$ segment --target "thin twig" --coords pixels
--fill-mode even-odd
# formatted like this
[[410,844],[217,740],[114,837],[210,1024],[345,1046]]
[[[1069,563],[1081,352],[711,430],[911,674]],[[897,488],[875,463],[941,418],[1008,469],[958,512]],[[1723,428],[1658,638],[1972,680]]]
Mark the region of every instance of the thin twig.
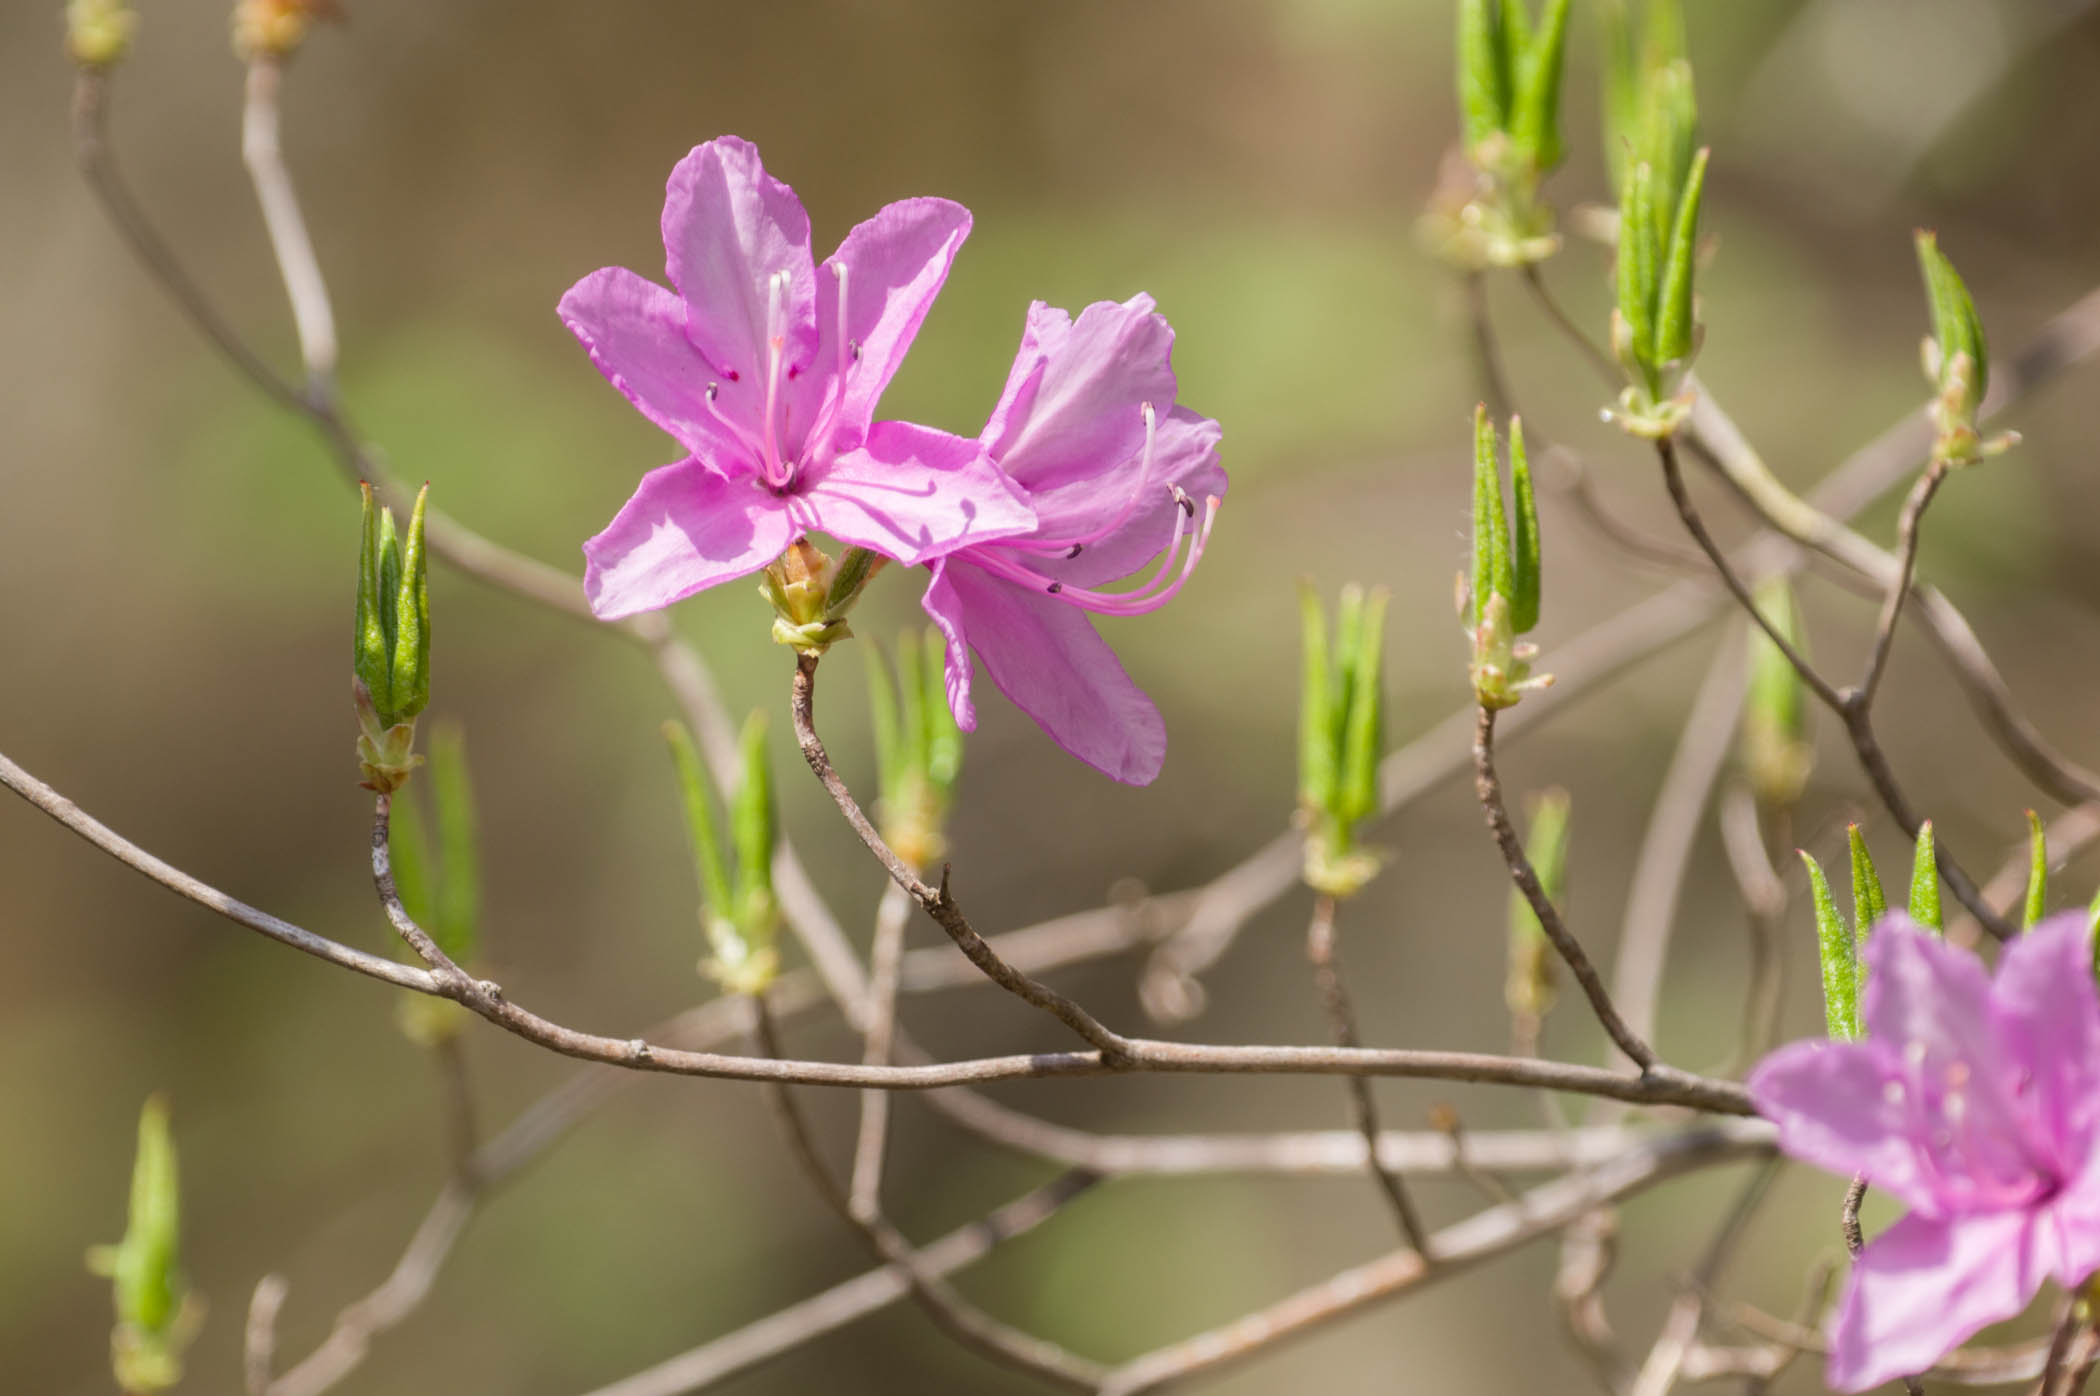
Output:
[[1851,700],[1862,709],[1870,708],[1885,672],[1903,605],[1911,591],[1921,539],[1921,518],[1950,470],[1946,460],[1935,456],[1906,498],[1898,521],[1899,566],[1889,586],[1876,625],[1867,669]]
[[[1307,936],[1307,952],[1335,1045],[1350,1048],[1362,1046],[1355,1013],[1339,966],[1336,942],[1336,898],[1325,893],[1316,896]],[[1376,1154],[1380,1122],[1370,1081],[1353,1077],[1349,1082],[1353,1122],[1363,1138],[1368,1171],[1388,1202],[1406,1242],[1433,1263],[1428,1232],[1403,1180],[1383,1167]]]
[[[969,1302],[939,1277],[924,1271],[910,1242],[877,1211],[858,1217],[848,1196],[825,1163],[792,1092],[783,1084],[769,1086],[766,1096],[789,1141],[790,1150],[826,1204],[855,1229],[878,1260],[901,1269],[914,1298],[935,1324],[962,1345],[998,1363],[1029,1373],[1070,1391],[1092,1392],[1107,1370],[1044,1339],[1011,1327]],[[755,998],[754,1052],[777,1060],[783,1056],[771,1014],[762,995]]]
[[[883,1066],[890,1061],[894,1034],[897,993],[910,903],[907,892],[894,881],[886,885],[878,906],[870,953],[869,1023],[864,1038],[863,1063]],[[855,1218],[865,1220],[878,1214],[891,1099],[885,1091],[863,1091],[848,1198]]]
[[1724,850],[1747,911],[1749,963],[1744,999],[1744,1029],[1735,1064],[1740,1068],[1763,1057],[1776,1036],[1785,976],[1785,940],[1780,931],[1788,901],[1786,885],[1774,869],[1761,828],[1757,800],[1746,782],[1736,781],[1723,791],[1719,805],[1719,824]]
[[278,58],[263,55],[249,63],[242,129],[242,154],[258,198],[274,254],[290,297],[310,397],[317,402],[331,399],[338,352],[332,308],[319,262],[280,149],[278,98],[283,69]]
[[1437,1232],[1431,1241],[1439,1263],[1430,1267],[1414,1249],[1402,1249],[1303,1289],[1254,1314],[1139,1357],[1118,1367],[1100,1387],[1099,1396],[1134,1396],[1238,1361],[1368,1306],[1458,1275],[1478,1264],[1566,1226],[1605,1203],[1617,1201],[1684,1172],[1768,1152],[1768,1145],[1746,1143],[1731,1125],[1672,1134],[1597,1167],[1530,1190],[1515,1204],[1489,1209]]
[[813,723],[814,683],[819,660],[814,653],[799,654],[791,691],[794,728],[804,759],[860,839],[893,879],[935,921],[966,956],[1000,987],[1061,1021],[1113,1063],[1128,1057],[1129,1040],[1104,1026],[1077,1003],[1011,966],[986,944],[949,893],[949,871],[944,868],[939,888],[927,885],[883,839],[834,768]]
[[431,1053],[439,1081],[442,1115],[448,1154],[448,1169],[452,1176],[469,1177],[478,1149],[478,1133],[475,1104],[463,1046],[458,1034],[453,1031],[432,1045]]
[[1624,1021],[1596,969],[1543,890],[1508,815],[1494,761],[1496,710],[1484,706],[1478,709],[1473,750],[1476,776],[1476,793],[1491,832],[1513,880],[1584,993],[1603,1028],[1622,1052],[1646,1073],[1658,1064],[1653,1050]]
[[247,1396],[267,1396],[274,1366],[277,1342],[276,1323],[287,1294],[288,1286],[283,1276],[275,1273],[264,1276],[253,1289],[244,1327],[243,1346],[244,1390]]
[[1522,276],[1543,311],[1593,369],[1608,391],[1617,391],[1625,382],[1624,372],[1609,353],[1595,343],[1564,308],[1546,285],[1542,273],[1536,264],[1526,264]]

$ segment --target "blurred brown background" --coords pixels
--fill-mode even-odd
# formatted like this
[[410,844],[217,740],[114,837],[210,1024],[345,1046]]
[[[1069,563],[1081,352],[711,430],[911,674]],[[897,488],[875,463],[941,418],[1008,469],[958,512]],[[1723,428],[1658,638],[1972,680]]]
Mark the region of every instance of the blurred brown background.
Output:
[[[1070,306],[1150,290],[1176,325],[1184,400],[1223,421],[1234,488],[1202,575],[1171,610],[1109,632],[1168,715],[1173,751],[1156,787],[1128,791],[1079,767],[995,696],[969,752],[955,857],[978,924],[996,930],[1097,903],[1119,877],[1167,890],[1214,875],[1281,826],[1290,809],[1296,575],[1391,584],[1395,740],[1449,712],[1464,691],[1449,579],[1461,556],[1471,381],[1454,282],[1415,246],[1411,226],[1453,129],[1446,0],[581,4],[354,0],[289,75],[285,139],[339,309],[347,402],[399,471],[493,537],[565,566],[668,445],[600,380],[552,314],[562,289],[606,262],[658,275],[661,181],[690,145],[726,130],[750,137],[811,207],[820,251],[886,199],[940,192],[974,208],[977,227],[885,410],[973,433],[999,388],[1031,296]],[[259,400],[198,342],[118,245],[72,171],[56,0],[12,0],[0,16],[0,748],[144,845],[241,897],[341,939],[377,947],[345,675],[356,508],[313,437]],[[390,1265],[441,1176],[441,1142],[428,1064],[394,1029],[392,993],[272,946],[162,894],[12,800],[0,801],[0,1390],[106,1392],[108,1293],[79,1257],[118,1233],[139,1100],[169,1090],[185,1167],[188,1269],[214,1306],[185,1390],[233,1390],[248,1289],[272,1268],[291,1279],[280,1350],[298,1356]],[[1693,47],[1714,155],[1704,374],[1787,479],[1806,484],[1923,396],[1911,227],[1936,224],[2001,352],[2100,276],[2100,19],[2064,0],[1689,0]],[[485,1210],[422,1312],[340,1390],[567,1396],[688,1347],[864,1268],[859,1248],[793,1174],[751,1089],[664,1079],[631,1092]],[[434,714],[464,722],[482,799],[491,967],[518,998],[566,1022],[629,1033],[702,996],[693,887],[657,726],[671,706],[633,648],[441,572]],[[1236,1179],[1113,1185],[963,1278],[997,1312],[1106,1359],[1227,1319],[1389,1245],[1390,1221],[1363,1182]],[[1923,569],[1954,592],[2045,729],[2082,761],[2097,760],[2096,369],[2085,368],[2017,412],[2024,448],[1951,484],[1930,521]],[[152,0],[115,92],[119,159],[203,282],[267,353],[289,366],[293,337],[238,155],[239,77],[220,0]],[[1380,831],[1397,857],[1342,928],[1368,1036],[1380,1043],[1500,1049],[1503,878],[1465,790],[1452,783]],[[1547,1303],[1551,1247],[1538,1247],[1211,1381],[1213,1391],[1537,1391],[1579,1386]],[[1512,789],[1562,782],[1575,798],[1574,926],[1608,958],[1641,825],[1712,633],[1641,668],[1508,753]],[[1987,747],[1930,654],[1906,637],[1885,702],[1891,753],[1950,839],[1989,866],[2034,798]],[[1010,1102],[1100,1129],[1335,1127],[1345,1118],[1334,1082],[1190,1079],[1016,1084]],[[942,1341],[906,1306],[731,1383],[734,1392],[1032,1390]],[[1658,532],[1672,527],[1645,454],[1596,424],[1594,382],[1512,286],[1494,297],[1526,414],[1587,452],[1613,506]],[[1691,874],[1659,1036],[1667,1057],[1702,1068],[1726,1054],[1743,976],[1742,915],[1709,832]],[[1324,1033],[1301,959],[1302,894],[1259,918],[1211,978],[1205,1040],[1318,1040]],[[907,1100],[889,1176],[896,1217],[923,1238],[1046,1173],[960,1136]],[[1614,1317],[1641,1347],[1731,1181],[1714,1174],[1633,1203]],[[1547,648],[1656,586],[1548,502]],[[1734,1285],[1789,1310],[1811,1257],[1835,1246],[1836,1180],[1791,1173]],[[782,704],[788,665],[744,587],[679,607],[739,707]],[[907,1003],[910,1029],[946,1055],[1061,1045],[1049,1025],[989,991]],[[783,759],[787,822],[849,926],[866,925],[881,879]],[[486,1029],[467,1039],[485,1121],[500,1123],[573,1068]],[[1559,204],[1602,199],[1592,18],[1579,3]],[[1530,1124],[1531,1102],[1487,1091],[1383,1086],[1389,1124],[1420,1126],[1432,1101],[1458,1100],[1470,1125]],[[826,712],[848,778],[872,780],[853,657],[840,660]],[[1804,822],[1813,836],[1859,806],[1862,784],[1829,735]],[[1862,602],[1812,586],[1817,646],[1850,668],[1870,616]],[[1060,979],[1114,1024],[1139,1024],[1130,960]],[[1605,260],[1576,242],[1546,273],[1601,333]],[[1816,1022],[1804,913],[1797,914],[1789,1031]],[[1548,1029],[1549,1051],[1598,1060],[1598,1037],[1569,1005]],[[902,576],[878,586],[876,632],[917,613]],[[1438,1219],[1476,1204],[1462,1183],[1424,1184]],[[843,1032],[797,1030],[805,1054],[852,1054]],[[817,1105],[842,1144],[851,1106],[842,1094]]]

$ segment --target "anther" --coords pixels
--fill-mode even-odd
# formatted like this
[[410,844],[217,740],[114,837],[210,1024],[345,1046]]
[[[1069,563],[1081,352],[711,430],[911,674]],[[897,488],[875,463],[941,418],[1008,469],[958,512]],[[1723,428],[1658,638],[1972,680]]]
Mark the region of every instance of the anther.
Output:
[[1051,582],[1047,589],[1047,593],[1051,595],[1058,595],[1063,589],[1063,582]]
[[1084,544],[1074,543],[1064,555],[1067,560],[1078,557],[1082,551]]
[[1185,490],[1177,484],[1170,484],[1169,487],[1177,503],[1190,519],[1196,518],[1197,510],[1195,503]]

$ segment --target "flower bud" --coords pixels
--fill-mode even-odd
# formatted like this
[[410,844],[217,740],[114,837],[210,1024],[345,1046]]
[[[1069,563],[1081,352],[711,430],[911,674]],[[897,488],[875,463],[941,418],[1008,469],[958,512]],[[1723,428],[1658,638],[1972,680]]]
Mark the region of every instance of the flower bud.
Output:
[[363,524],[354,637],[353,694],[361,730],[358,749],[365,786],[384,793],[398,790],[422,759],[413,753],[415,719],[428,703],[430,628],[424,525],[428,485],[417,496],[404,547],[390,509],[376,505],[370,485],[362,485]]
[[673,721],[663,727],[680,784],[701,894],[700,920],[712,955],[700,967],[728,993],[756,994],[768,987],[779,970],[774,942],[780,917],[770,871],[777,831],[769,767],[765,757],[763,715],[755,713],[747,721],[741,738],[741,774],[729,807],[734,865],[723,853],[700,760],[684,727]]
[[929,629],[922,634],[906,632],[898,642],[894,683],[878,646],[866,647],[871,721],[878,762],[878,823],[884,840],[910,867],[921,871],[939,861],[946,849],[944,828],[962,758],[963,739],[945,697],[944,642],[938,630]]
[[[1696,145],[1697,111],[1690,67],[1681,58],[1653,60],[1641,73],[1633,91],[1617,90],[1608,108],[1616,111],[1614,125],[1632,120],[1623,160],[1615,155],[1620,207],[1617,230],[1616,301],[1612,324],[1612,349],[1630,384],[1606,415],[1632,434],[1653,440],[1672,435],[1690,409],[1683,381],[1703,335],[1696,316],[1695,280],[1698,267],[1698,226],[1709,153]],[[1614,82],[1633,82],[1622,74]]]
[[1383,638],[1388,592],[1351,585],[1342,588],[1331,647],[1320,601],[1308,582],[1300,587],[1304,630],[1300,732],[1300,814],[1308,826],[1303,877],[1317,892],[1342,897],[1352,895],[1374,876],[1382,859],[1356,844],[1357,827],[1378,812],[1378,771],[1384,753]]
[[68,54],[75,63],[84,68],[97,71],[107,70],[126,57],[139,19],[126,0],[69,0],[65,12]]
[[822,654],[831,645],[852,635],[845,619],[868,584],[888,560],[864,548],[848,547],[836,563],[805,538],[799,539],[761,573],[761,591],[774,609],[773,638],[801,653]]
[[301,46],[315,20],[341,20],[341,10],[334,0],[236,0],[232,18],[233,41],[236,54],[245,62],[261,59],[281,60],[289,57]]
[[140,1116],[126,1232],[118,1244],[91,1248],[86,1259],[91,1272],[112,1279],[116,1317],[112,1338],[112,1360],[118,1385],[127,1393],[157,1392],[180,1381],[183,1353],[202,1319],[202,1303],[189,1294],[179,1271],[180,1198],[177,1159],[164,1098],[155,1095],[147,1100]]
[[1447,169],[1421,225],[1425,239],[1450,261],[1471,268],[1526,265],[1549,258],[1559,247],[1550,212],[1538,199],[1539,183],[1564,157],[1558,116],[1570,0],[1549,0],[1535,30],[1525,0],[1460,0],[1457,23],[1458,89],[1464,158],[1471,170]]
[[1510,449],[1515,527],[1513,535],[1504,505],[1495,431],[1483,405],[1476,407],[1473,464],[1472,575],[1466,611],[1472,645],[1470,675],[1477,702],[1488,708],[1513,706],[1525,692],[1551,685],[1551,676],[1530,677],[1530,665],[1538,650],[1517,638],[1534,627],[1539,619],[1542,583],[1540,538],[1532,485],[1519,418],[1511,419]]
[[[1752,792],[1767,810],[1787,808],[1799,801],[1813,768],[1814,750],[1808,735],[1808,707],[1806,691],[1798,671],[1760,626],[1750,627],[1748,693],[1742,728],[1742,757]],[[1805,654],[1803,628],[1791,588],[1784,577],[1775,577],[1760,585],[1755,599],[1760,612],[1791,645]]]

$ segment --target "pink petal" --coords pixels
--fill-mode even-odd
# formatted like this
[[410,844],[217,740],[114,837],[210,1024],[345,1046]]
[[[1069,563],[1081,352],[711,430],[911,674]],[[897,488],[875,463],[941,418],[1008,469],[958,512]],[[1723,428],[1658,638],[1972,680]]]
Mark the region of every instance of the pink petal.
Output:
[[1855,1265],[1834,1324],[1826,1380],[1837,1391],[1858,1392],[1925,1369],[1986,1326],[2017,1315],[2035,1295],[2048,1268],[2046,1246],[2026,1213],[2013,1211],[1939,1221],[1906,1215],[1866,1247]]
[[583,545],[587,560],[585,587],[593,612],[603,621],[668,606],[709,586],[757,571],[781,553],[798,533],[784,506],[750,480],[724,481],[692,459],[650,471],[609,526]]
[[[1200,511],[1207,496],[1224,497],[1228,479],[1216,456],[1221,431],[1215,422],[1178,406],[1156,425],[1153,470],[1143,485],[1147,496],[1114,533],[1085,545],[1077,558],[1039,558],[1033,563],[1046,573],[1075,586],[1096,587],[1131,576],[1152,561],[1173,538],[1174,512],[1180,508],[1168,486],[1179,485]],[[1081,537],[1120,516],[1130,491],[1140,486],[1140,459],[1135,457],[1096,479],[1030,493],[1044,538]]]
[[662,224],[669,276],[689,307],[686,334],[724,377],[734,377],[748,387],[765,378],[769,284],[774,274],[785,270],[791,278],[785,302],[788,364],[808,366],[817,345],[814,312],[816,283],[807,213],[789,187],[766,174],[755,146],[727,135],[696,147],[675,167],[668,181]]
[[970,691],[972,664],[967,642],[965,606],[946,575],[954,558],[942,558],[931,565],[932,579],[922,599],[922,607],[943,636],[945,652],[945,689],[951,712],[959,728],[966,732],[976,731],[976,717]]
[[2012,1054],[2033,1078],[2036,1110],[2042,1115],[2044,1131],[2057,1142],[2063,1166],[2081,1168],[2088,1151],[2084,1146],[2100,1112],[2100,996],[2094,984],[2092,939],[2084,913],[2071,912],[2050,918],[2007,945],[2000,958],[1991,994],[2000,1032]]
[[1751,1074],[1747,1083],[1757,1110],[1778,1125],[1782,1152],[1843,1177],[1864,1172],[1872,1184],[1925,1212],[1938,1213],[1942,1204],[1918,1144],[1924,1128],[1917,1115],[1917,1100],[1895,1058],[1878,1044],[1812,1041],[1789,1044],[1768,1055]]
[[998,432],[983,436],[993,458],[1029,490],[1049,490],[1075,481],[1096,478],[1137,455],[1143,441],[1143,404],[1150,403],[1163,415],[1175,398],[1176,380],[1170,364],[1173,330],[1144,295],[1124,304],[1101,302],[1087,307],[1045,355],[1033,386],[1010,403],[1003,400]]
[[594,365],[644,416],[670,434],[712,470],[726,478],[748,472],[754,465],[744,444],[707,409],[707,385],[717,374],[685,335],[686,307],[677,295],[624,268],[607,267],[584,278],[567,292],[558,306],[562,320],[588,350]]
[[1007,429],[1007,422],[1030,411],[1048,357],[1061,345],[1070,332],[1072,317],[1065,311],[1036,300],[1031,304],[1024,321],[1024,334],[1006,384],[981,436],[988,443],[1001,440]]
[[963,634],[995,684],[1065,750],[1118,781],[1142,785],[1156,778],[1164,762],[1166,739],[1164,723],[1153,703],[1131,680],[1082,612],[989,576],[960,557],[947,559],[927,597],[926,610],[950,637],[950,704],[955,703],[955,638]]
[[822,399],[834,386],[839,352],[838,268],[848,271],[845,332],[849,345],[843,399],[834,422],[840,433],[834,439],[842,449],[860,444],[880,397],[898,369],[940,289],[972,224],[967,208],[940,198],[917,198],[892,203],[853,229],[820,271],[816,283],[817,353],[810,372],[801,377],[805,421],[816,422],[824,406]]
[[907,423],[882,421],[872,428],[863,448],[842,454],[825,467],[809,469],[794,507],[805,528],[822,530],[847,543],[870,548],[906,565],[916,565],[965,545],[1014,536],[1034,529],[1035,516],[1004,475],[986,459],[978,443]]

